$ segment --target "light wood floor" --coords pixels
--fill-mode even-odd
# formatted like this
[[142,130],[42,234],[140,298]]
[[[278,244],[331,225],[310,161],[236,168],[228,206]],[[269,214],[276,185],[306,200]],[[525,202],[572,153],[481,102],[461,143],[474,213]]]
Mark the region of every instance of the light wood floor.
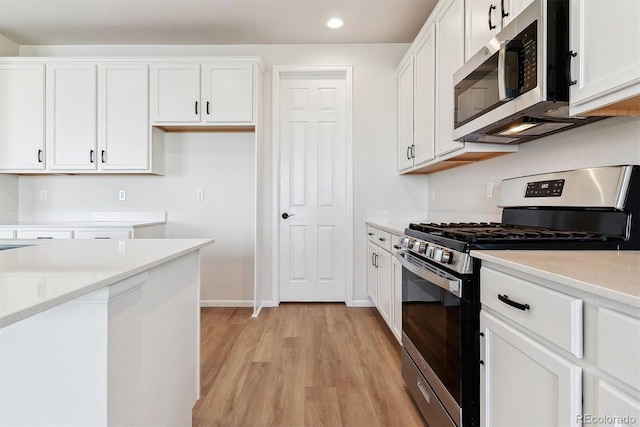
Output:
[[343,304],[314,304],[284,303],[276,308],[263,309],[259,317],[253,320],[250,308],[202,308],[201,378],[202,394],[193,411],[193,426],[425,426],[424,422],[404,386],[400,371],[400,347],[374,308],[348,308]]

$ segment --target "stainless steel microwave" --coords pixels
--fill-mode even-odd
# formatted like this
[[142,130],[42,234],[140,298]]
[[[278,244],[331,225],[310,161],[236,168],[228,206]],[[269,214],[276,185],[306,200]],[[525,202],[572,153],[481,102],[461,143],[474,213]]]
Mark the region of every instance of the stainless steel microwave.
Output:
[[569,50],[569,0],[536,0],[515,18],[454,74],[454,139],[460,141],[496,143],[521,143],[598,120],[604,117],[568,117],[569,87],[572,83],[570,69],[572,54]]

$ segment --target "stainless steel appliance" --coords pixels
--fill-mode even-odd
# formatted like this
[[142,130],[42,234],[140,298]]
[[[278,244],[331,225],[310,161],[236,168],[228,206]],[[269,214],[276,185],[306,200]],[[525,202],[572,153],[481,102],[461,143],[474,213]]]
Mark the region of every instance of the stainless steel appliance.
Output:
[[480,261],[472,259],[469,252],[473,249],[569,249],[640,250],[640,166],[614,166],[569,171],[514,178],[503,181],[498,204],[503,210],[501,223],[410,224],[400,242],[402,249],[396,256],[402,264],[402,325],[403,335],[402,374],[409,390],[430,426],[477,426],[479,422],[479,296],[480,288],[479,277]]
[[495,143],[520,143],[599,120],[604,117],[568,117],[569,86],[573,83],[570,73],[570,64],[573,54],[569,50],[569,0],[540,0],[534,2],[515,18],[454,74],[453,80],[455,97],[454,122],[454,140]]

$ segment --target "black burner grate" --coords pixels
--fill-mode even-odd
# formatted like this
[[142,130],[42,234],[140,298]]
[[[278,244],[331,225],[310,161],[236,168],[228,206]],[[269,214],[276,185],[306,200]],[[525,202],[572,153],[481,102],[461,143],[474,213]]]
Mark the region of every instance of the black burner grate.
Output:
[[556,230],[548,228],[523,226],[497,223],[443,223],[439,224],[433,223],[410,224],[410,228],[430,235],[443,237],[468,243],[479,243],[522,242],[565,242],[569,241],[576,242],[602,242],[610,239],[604,234],[597,232],[577,230]]

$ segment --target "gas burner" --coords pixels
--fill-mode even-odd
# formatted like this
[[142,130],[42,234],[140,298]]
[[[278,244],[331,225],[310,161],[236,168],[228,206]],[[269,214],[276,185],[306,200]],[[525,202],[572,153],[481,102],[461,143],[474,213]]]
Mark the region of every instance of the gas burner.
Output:
[[614,236],[609,237],[602,233],[598,232],[578,230],[559,230],[543,227],[536,227],[497,223],[471,223],[443,223],[439,224],[433,223],[410,224],[409,228],[433,236],[438,236],[468,243],[494,243],[518,241],[523,242],[564,242],[568,241],[585,242],[597,242],[611,240],[622,240],[624,237]]

